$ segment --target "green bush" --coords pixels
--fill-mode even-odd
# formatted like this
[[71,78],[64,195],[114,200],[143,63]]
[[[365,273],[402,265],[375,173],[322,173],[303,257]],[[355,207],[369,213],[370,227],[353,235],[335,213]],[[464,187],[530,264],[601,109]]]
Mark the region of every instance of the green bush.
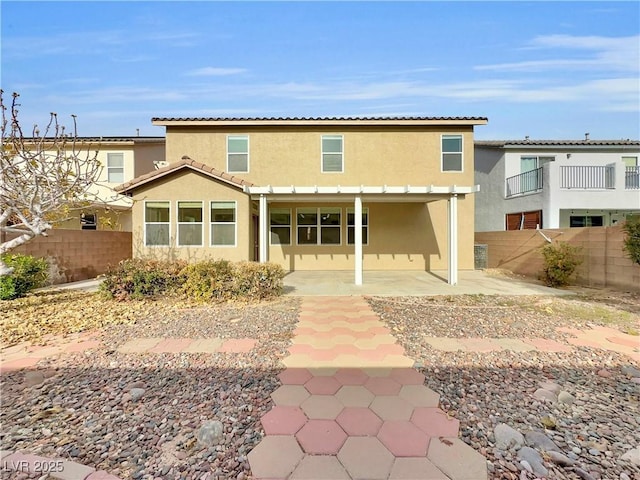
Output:
[[151,298],[163,295],[176,295],[181,294],[196,301],[215,302],[233,300],[262,300],[281,295],[283,288],[283,280],[285,273],[281,266],[268,263],[260,264],[252,262],[243,262],[233,263],[226,260],[211,260],[190,264],[180,261],[169,262],[136,259],[124,261],[108,271],[100,288],[107,297],[119,300]]
[[12,273],[8,275],[0,276],[0,300],[10,300],[24,296],[30,291],[43,285],[47,279],[48,264],[45,259],[37,258],[28,255],[14,254],[5,254],[2,258],[3,262],[9,267],[14,269]]
[[542,279],[548,286],[553,287],[565,286],[569,284],[570,278],[574,273],[577,267],[583,262],[579,256],[582,249],[576,246],[573,246],[566,242],[556,242],[545,246],[542,250],[545,265],[542,274]]
[[623,229],[626,234],[624,241],[624,249],[631,260],[640,266],[640,217],[635,217],[633,218],[629,218],[623,225]]
[[154,260],[128,259],[120,262],[117,266],[109,268],[105,275],[105,279],[100,286],[100,290],[108,297],[118,300],[152,298],[161,295],[173,294],[177,291],[184,280],[181,273],[187,263],[180,261],[165,262]]

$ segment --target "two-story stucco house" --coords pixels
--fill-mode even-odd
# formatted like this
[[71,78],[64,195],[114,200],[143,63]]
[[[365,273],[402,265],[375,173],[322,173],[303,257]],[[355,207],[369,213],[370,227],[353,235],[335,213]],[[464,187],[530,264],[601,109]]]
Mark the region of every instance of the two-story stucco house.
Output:
[[475,141],[475,181],[480,187],[480,191],[476,196],[475,227],[478,232],[536,228],[557,228],[613,225],[631,215],[640,214],[640,140],[590,140],[587,134],[583,140],[537,140]]
[[88,193],[88,198],[96,201],[79,210],[72,212],[69,219],[56,225],[56,228],[92,230],[109,230],[132,231],[131,207],[133,203],[131,199],[114,191],[115,187],[164,165],[165,151],[165,137],[108,137],[77,137],[78,155],[82,158],[86,155],[92,156],[95,151],[102,168],[98,178]]
[[456,284],[458,268],[473,269],[474,167],[473,126],[487,124],[486,118],[384,117],[379,118],[153,118],[153,124],[166,127],[166,158],[170,165],[122,184],[117,190],[133,197],[133,244],[134,256],[189,259],[218,258],[277,262],[287,270],[353,270],[356,284],[362,283],[363,270],[448,270],[449,283]]

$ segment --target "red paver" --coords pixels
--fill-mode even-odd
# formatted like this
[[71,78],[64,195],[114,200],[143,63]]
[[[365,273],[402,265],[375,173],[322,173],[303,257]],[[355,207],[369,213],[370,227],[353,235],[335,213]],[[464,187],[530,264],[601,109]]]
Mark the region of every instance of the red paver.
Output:
[[346,407],[369,407],[369,406],[375,397],[370,391],[363,386],[351,385],[347,385],[340,388],[340,389],[335,395],[338,400]]
[[280,373],[278,376],[279,379],[283,385],[304,385],[308,380],[312,378],[311,374],[307,369],[301,368],[288,368]]
[[304,413],[299,407],[285,406],[278,406],[276,405],[260,419],[262,425],[267,435],[294,435],[308,420]]
[[618,345],[627,346],[633,348],[640,348],[640,339],[636,337],[637,338],[629,337],[631,338],[619,337],[609,337],[605,340]]
[[596,348],[603,349],[605,348],[601,341],[596,341],[583,338],[570,338],[566,341],[573,345],[579,346]]
[[542,338],[526,338],[522,340],[528,344],[534,346],[537,350],[547,352],[568,352],[572,350],[570,346],[561,343],[556,341]]
[[402,385],[423,385],[425,381],[425,376],[416,370],[412,368],[394,368],[391,372],[389,376],[396,381]]
[[457,419],[450,417],[444,412],[438,408],[430,408],[420,407],[415,409],[411,417],[411,421],[418,427],[431,437],[456,437],[459,429],[459,422]]
[[333,376],[329,376],[325,377],[314,377],[307,381],[304,386],[311,394],[320,395],[333,395],[340,389],[341,385]]
[[257,339],[243,338],[241,339],[230,339],[224,342],[220,348],[218,352],[225,353],[247,353],[252,350],[257,342]]
[[3,459],[3,467],[6,466],[11,470],[18,471],[25,473],[37,473],[43,471],[38,467],[41,465],[49,465],[50,459],[36,455],[18,452],[16,452]]
[[362,369],[354,368],[343,368],[336,371],[335,377],[338,382],[343,385],[364,385],[369,378],[369,376]]
[[329,419],[334,420],[342,410],[344,407],[340,401],[333,395],[312,395],[301,403],[301,407],[309,419]]
[[347,438],[347,435],[335,420],[325,420],[319,419],[317,420],[310,420],[297,432],[296,437],[305,452],[309,454],[318,455],[333,455],[337,454]]
[[347,471],[353,479],[380,480],[386,480],[388,476],[394,461],[394,457],[382,443],[375,437],[349,437],[338,454],[338,458]]
[[287,406],[298,406],[310,396],[309,392],[301,385],[283,385],[274,391],[271,396],[276,405]]
[[297,465],[303,457],[303,453],[295,437],[294,436],[268,435],[254,448],[249,452],[248,457],[251,467],[253,475],[258,478],[266,479],[273,478],[285,479],[293,472]]
[[365,383],[365,387],[371,391],[375,395],[396,395],[400,392],[402,385],[395,380],[389,377],[372,377]]
[[0,363],[0,373],[5,373],[35,366],[42,358],[26,357],[27,358],[23,358]]
[[385,421],[377,435],[378,439],[387,447],[391,453],[397,457],[411,457],[426,456],[427,450],[429,443],[429,436],[410,421]]
[[381,419],[372,411],[368,408],[364,407],[345,407],[335,420],[349,436],[375,436],[379,431],[383,423]]

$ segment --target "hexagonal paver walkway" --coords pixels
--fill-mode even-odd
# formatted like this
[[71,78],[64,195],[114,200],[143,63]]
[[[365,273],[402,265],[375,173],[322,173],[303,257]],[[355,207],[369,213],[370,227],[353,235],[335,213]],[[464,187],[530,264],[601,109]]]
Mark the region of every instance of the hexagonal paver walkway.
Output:
[[305,297],[303,301],[295,336],[284,363],[288,368],[278,375],[282,385],[272,395],[275,406],[261,418],[266,436],[248,455],[253,474],[256,479],[276,479],[285,480],[306,479],[347,480],[351,479],[482,480],[487,478],[486,458],[458,439],[459,422],[438,408],[439,395],[424,386],[425,377],[413,368],[413,361],[404,355],[404,351],[362,297]]

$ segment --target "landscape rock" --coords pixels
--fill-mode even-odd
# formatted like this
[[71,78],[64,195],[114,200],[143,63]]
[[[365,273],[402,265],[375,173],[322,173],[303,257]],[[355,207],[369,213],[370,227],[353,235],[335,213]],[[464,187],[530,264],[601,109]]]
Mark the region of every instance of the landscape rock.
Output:
[[546,454],[553,462],[561,466],[566,467],[573,466],[576,462],[563,454],[559,452],[555,451],[547,451]]
[[542,432],[536,431],[530,431],[525,433],[525,438],[526,444],[531,447],[543,451],[560,451],[559,447],[555,443],[555,442]]
[[570,405],[574,403],[576,399],[573,395],[565,391],[561,391],[558,395],[558,401],[562,403]]
[[540,389],[543,389],[551,392],[557,395],[561,390],[562,387],[558,384],[554,382],[550,381],[540,382],[539,385]]
[[138,401],[144,395],[145,391],[145,389],[141,388],[131,388],[129,392],[132,401]]
[[533,394],[533,395],[537,400],[549,402],[553,403],[557,402],[558,398],[557,398],[556,394],[548,390],[544,389],[540,388],[542,389],[537,389]]
[[517,453],[518,459],[523,460],[529,463],[533,470],[535,475],[542,477],[546,477],[548,474],[548,469],[543,465],[543,461],[542,457],[539,452],[534,449],[530,447],[524,447],[520,448]]
[[503,423],[501,423],[494,428],[494,432],[496,447],[501,450],[508,450],[515,447],[517,449],[523,446],[525,441],[524,436],[519,432],[508,425]]
[[[640,369],[637,368],[631,365],[625,365],[627,366],[623,366],[621,370],[623,374],[629,377],[637,378],[640,377]],[[639,343],[640,346],[640,340],[638,343]]]
[[43,373],[39,371],[28,371],[25,375],[24,383],[28,387],[36,386],[44,381],[45,377]]
[[628,451],[620,457],[621,460],[629,462],[637,466],[640,466],[640,446],[635,448]]
[[224,426],[219,420],[211,420],[203,423],[201,427],[198,430],[196,434],[197,441],[204,446],[212,446],[220,444],[224,436]]

